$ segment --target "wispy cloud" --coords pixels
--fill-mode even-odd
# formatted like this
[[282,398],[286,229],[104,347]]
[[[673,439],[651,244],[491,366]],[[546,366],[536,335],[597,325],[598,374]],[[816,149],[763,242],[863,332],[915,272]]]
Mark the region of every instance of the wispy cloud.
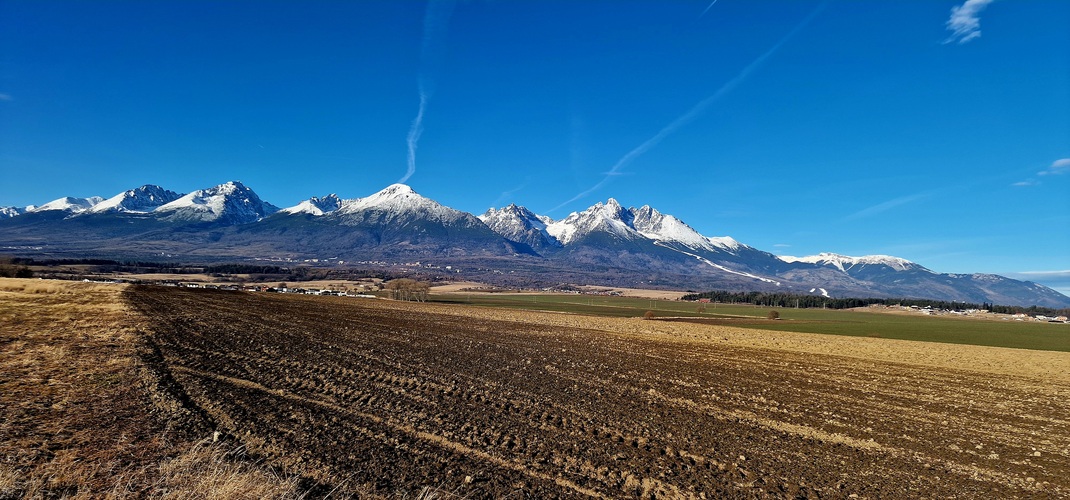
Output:
[[780,248],[789,248],[793,245],[787,244],[777,243],[779,244],[774,244],[773,247]]
[[1038,175],[1059,175],[1070,172],[1070,158],[1063,158],[1054,161],[1048,168],[1038,173]]
[[[1037,173],[1038,176],[1047,176],[1060,175],[1070,173],[1070,158],[1062,158],[1054,161],[1047,167]],[[1042,183],[1034,178],[1031,178],[1010,184],[1015,187],[1027,187],[1040,185]]]
[[496,208],[506,201],[512,198],[515,193],[525,188],[529,183],[531,179],[529,176],[522,184],[509,190],[501,192],[497,199],[492,203],[491,207]]
[[947,29],[953,33],[943,42],[946,44],[955,42],[959,44],[963,44],[968,42],[981,36],[979,13],[995,0],[966,0],[962,5],[958,6],[952,7],[950,17],[946,23]]
[[449,25],[449,21],[455,6],[455,0],[430,0],[426,6],[423,24],[423,35],[421,47],[421,66],[418,85],[419,97],[419,106],[417,114],[411,123],[407,136],[407,172],[397,183],[405,183],[416,172],[416,154],[419,140],[424,130],[423,122],[427,106],[434,91],[434,76],[436,67],[441,60],[441,45]]
[[689,110],[664,127],[656,134],[626,154],[619,160],[608,171],[603,173],[603,178],[593,186],[581,192],[550,210],[555,211],[596,191],[602,187],[615,177],[619,176],[621,170],[637,158],[657,145],[666,138],[701,115],[713,104],[744,82],[753,72],[759,68],[786,43],[811,22],[827,6],[827,1],[822,3],[786,35],[770,48],[753,61],[731,80],[720,87],[717,91],[697,103]]
[[12,101],[13,97],[9,94],[4,93],[0,93],[0,101]]
[[893,199],[874,205],[844,217],[843,221],[852,221],[869,217],[885,212],[898,207],[922,200],[932,195],[932,192],[922,192]]

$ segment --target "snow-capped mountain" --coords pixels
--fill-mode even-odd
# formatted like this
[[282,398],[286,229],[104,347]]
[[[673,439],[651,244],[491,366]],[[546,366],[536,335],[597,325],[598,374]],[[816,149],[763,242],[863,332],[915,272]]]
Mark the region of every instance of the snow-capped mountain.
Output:
[[367,197],[341,201],[341,206],[332,214],[338,217],[348,219],[368,216],[373,214],[384,222],[401,221],[415,217],[442,222],[450,222],[462,220],[470,223],[475,217],[470,214],[444,206],[435,201],[420,195],[407,185],[401,184],[393,184],[382,190]]
[[789,263],[799,262],[833,267],[845,273],[851,274],[852,271],[860,271],[867,266],[885,266],[897,271],[919,270],[932,273],[928,269],[908,260],[897,257],[885,255],[872,255],[857,257],[848,256],[832,253],[821,253],[817,255],[801,257],[787,256],[777,256],[783,261]]
[[323,197],[313,197],[295,206],[280,210],[281,213],[296,214],[310,214],[316,216],[329,215],[339,219],[350,219],[368,213],[375,213],[392,221],[414,215],[434,220],[449,221],[471,217],[470,214],[444,206],[435,201],[420,195],[407,185],[401,184],[394,184],[365,198],[343,199],[334,194]]
[[184,195],[154,185],[146,185],[133,189],[127,190],[97,204],[86,211],[90,213],[123,212],[128,213],[149,213],[166,204],[176,200]]
[[66,197],[57,199],[42,205],[27,209],[26,213],[33,213],[51,211],[64,211],[73,214],[78,214],[87,211],[104,200],[102,197],[96,196],[86,198]]
[[605,233],[624,240],[636,240],[644,237],[631,225],[634,217],[630,211],[626,210],[614,199],[610,198],[605,204],[599,202],[585,210],[581,212],[573,212],[563,220],[552,222],[546,226],[546,231],[564,245],[580,241],[591,234]]
[[[615,199],[610,198],[606,203],[600,202],[581,212],[575,212],[560,221],[553,221],[547,217],[531,214],[544,224],[546,233],[564,245],[579,241],[593,234],[607,233],[625,240],[636,240],[643,239],[662,244],[678,245],[694,251],[728,252],[733,254],[744,248],[749,248],[730,237],[706,237],[679,219],[674,216],[662,213],[648,205],[637,208],[623,208]],[[505,212],[508,207],[498,212]]]
[[330,194],[323,197],[313,197],[298,204],[298,205],[280,210],[281,213],[294,214],[308,214],[318,216],[331,213],[340,208],[343,202],[336,194]]
[[240,182],[232,181],[215,187],[195,191],[155,209],[153,213],[168,221],[199,222],[220,222],[232,224],[242,224],[255,222],[278,211],[277,207],[261,200],[257,194]]
[[563,246],[559,241],[547,231],[547,226],[553,222],[551,218],[536,214],[524,207],[511,204],[500,209],[491,209],[479,216],[480,220],[497,233],[509,240],[525,244],[536,250]]
[[270,248],[293,253],[368,258],[372,257],[420,260],[436,256],[507,256],[525,251],[493,232],[475,216],[446,206],[420,195],[407,185],[395,184],[366,197],[350,199],[334,197],[315,198],[256,224],[245,225],[233,238],[235,246]]
[[408,246],[428,246],[440,248],[450,248],[458,252],[476,251],[477,244],[490,245],[495,248],[493,252],[505,251],[506,242],[472,214],[451,208],[418,194],[409,186],[402,184],[394,184],[367,197],[343,200],[339,208],[324,218],[363,232],[380,244],[391,242]]
[[46,254],[104,258],[176,256],[189,259],[316,258],[361,261],[460,263],[465,269],[480,268],[486,280],[503,279],[513,284],[576,282],[617,286],[779,291],[845,297],[908,297],[1070,308],[1070,299],[1042,285],[986,274],[940,274],[902,258],[878,255],[854,257],[828,253],[805,257],[775,256],[726,237],[706,237],[676,217],[647,206],[625,209],[614,198],[556,221],[516,205],[489,210],[480,217],[442,205],[399,183],[364,198],[344,199],[334,194],[310,199],[281,211],[238,181],[182,195],[149,184],[109,198],[63,198],[38,206],[0,209],[0,247],[38,250]]
[[11,218],[22,214],[25,210],[20,208],[11,206],[5,207],[0,207],[0,219]]
[[[546,225],[544,231],[559,243],[561,258],[579,265],[608,265],[686,273],[694,272],[718,277],[734,287],[757,283],[779,287],[782,283],[774,276],[783,264],[772,255],[741,244],[730,237],[705,237],[674,216],[663,214],[649,206],[625,209],[614,199],[610,198],[606,203],[599,202],[585,210],[573,213],[559,221],[532,215],[526,216],[527,220],[535,218]],[[514,239],[517,222],[508,208],[485,214],[484,221],[496,222],[490,226],[508,239]],[[503,211],[508,224],[497,224],[498,219],[503,218]]]

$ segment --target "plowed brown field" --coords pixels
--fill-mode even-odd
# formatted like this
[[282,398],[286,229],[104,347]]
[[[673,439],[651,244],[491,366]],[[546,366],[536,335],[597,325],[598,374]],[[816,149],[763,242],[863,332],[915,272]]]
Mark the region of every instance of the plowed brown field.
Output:
[[324,491],[391,496],[413,494],[427,485],[465,497],[854,497],[1060,497],[1070,495],[1070,358],[1066,354],[810,335],[746,331],[722,327],[328,297],[287,296],[132,286],[126,300],[152,321],[150,337],[180,389],[220,430],[272,465],[318,482]]

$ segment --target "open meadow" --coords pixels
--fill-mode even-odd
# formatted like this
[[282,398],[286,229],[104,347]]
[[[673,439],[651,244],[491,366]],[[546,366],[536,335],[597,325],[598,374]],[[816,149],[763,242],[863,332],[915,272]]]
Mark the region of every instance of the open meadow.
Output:
[[[962,498],[1066,497],[1070,491],[1070,352],[765,330],[746,320],[748,328],[641,318],[644,303],[617,317],[434,303],[422,304],[370,299],[0,280],[1,319],[17,327],[3,330],[0,497],[109,492],[159,497],[207,475],[194,465],[175,474],[175,460],[202,450],[226,452],[180,463],[219,463],[234,468],[231,484],[262,483],[267,493],[233,493],[231,497],[281,496],[414,498],[423,493],[445,498],[556,497],[772,498],[923,497]],[[540,304],[538,308],[559,312],[560,304]],[[59,474],[68,466],[78,474]]]

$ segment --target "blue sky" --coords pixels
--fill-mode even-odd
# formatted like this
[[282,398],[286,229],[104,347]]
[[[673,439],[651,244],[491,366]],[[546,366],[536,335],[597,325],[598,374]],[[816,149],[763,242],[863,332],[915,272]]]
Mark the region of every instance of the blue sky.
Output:
[[712,236],[729,235],[747,244],[779,254],[892,254],[943,272],[991,272],[1039,281],[1070,293],[1070,3],[1062,0],[912,0],[522,1],[415,2],[393,1],[218,2],[1,0],[0,10],[0,205],[39,204],[63,196],[108,196],[149,182],[183,193],[239,179],[275,205],[289,206],[314,195],[365,196],[402,179],[423,195],[455,208],[476,213],[513,202],[558,219],[612,196],[626,206],[649,204]]

